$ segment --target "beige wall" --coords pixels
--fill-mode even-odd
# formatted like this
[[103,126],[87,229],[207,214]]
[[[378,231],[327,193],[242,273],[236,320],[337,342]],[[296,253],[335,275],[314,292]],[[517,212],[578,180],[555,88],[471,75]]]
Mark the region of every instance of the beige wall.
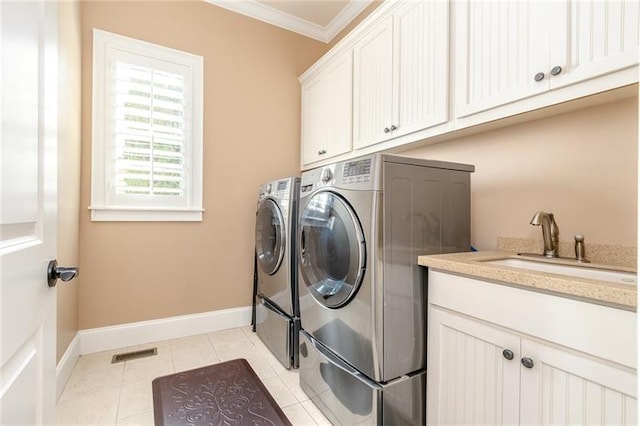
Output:
[[622,100],[442,143],[402,153],[420,157],[474,164],[477,170],[472,176],[472,244],[479,249],[496,249],[498,236],[541,239],[541,229],[528,224],[536,210],[552,211],[560,228],[560,241],[572,241],[575,233],[584,233],[586,244],[595,243],[636,246],[637,223],[638,117],[637,97]]
[[[265,181],[299,173],[300,91],[297,77],[328,49],[324,44],[200,1],[159,2],[88,2],[82,2],[82,171],[80,237],[82,280],[80,291],[80,328],[83,329],[250,305],[251,301],[255,209],[258,186]],[[204,115],[204,221],[199,223],[92,223],[87,208],[90,204],[92,28],[97,28],[204,56]]]
[[[80,186],[80,28],[80,11],[79,2],[58,2],[59,82],[58,173],[57,258],[60,265],[71,266],[78,265]],[[81,278],[65,283],[59,282],[57,289],[57,360],[59,361],[78,330],[78,290]]]

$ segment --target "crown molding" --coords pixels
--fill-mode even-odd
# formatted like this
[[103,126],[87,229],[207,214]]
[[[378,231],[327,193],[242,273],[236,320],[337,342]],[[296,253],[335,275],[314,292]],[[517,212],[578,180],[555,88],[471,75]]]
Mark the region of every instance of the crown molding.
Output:
[[365,8],[370,4],[372,0],[353,0],[326,26],[322,26],[278,10],[253,0],[203,0],[209,3],[226,9],[264,22],[314,39],[325,43],[329,42],[343,29]]

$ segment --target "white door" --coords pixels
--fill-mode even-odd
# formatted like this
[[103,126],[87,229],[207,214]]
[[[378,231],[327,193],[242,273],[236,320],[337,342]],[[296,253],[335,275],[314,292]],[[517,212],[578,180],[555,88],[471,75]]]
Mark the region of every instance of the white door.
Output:
[[598,0],[572,0],[565,4],[556,5],[552,16],[555,23],[551,25],[550,78],[551,88],[558,88],[635,66],[638,62],[638,39],[640,20],[640,3],[636,1],[616,1],[606,2]]
[[352,114],[353,106],[353,63],[351,51],[336,58],[335,58],[332,64],[328,66],[323,76],[327,84],[326,93],[328,98],[326,105],[328,109],[325,113],[328,117],[327,136],[328,156],[335,156],[351,151],[352,147],[353,121]]
[[404,135],[446,122],[448,117],[449,35],[449,2],[424,2],[409,2],[394,13],[394,84],[393,89],[394,103],[392,125],[398,129],[393,129],[393,137]]
[[520,338],[514,335],[490,326],[485,323],[432,307],[429,310],[427,389],[427,425],[512,425],[519,423],[519,378]]
[[549,89],[548,63],[549,59],[549,28],[552,16],[551,11],[557,7],[557,2],[527,1],[481,2],[468,0],[455,2],[456,12],[455,80],[456,88],[456,117],[463,117],[533,96]]
[[521,425],[587,424],[592,425],[638,425],[637,408],[636,371],[632,369],[601,360],[567,349],[562,349],[531,340],[523,339],[521,352],[523,358],[531,361],[522,363],[521,374]]
[[305,165],[323,159],[327,153],[327,123],[325,101],[326,103],[325,88],[325,81],[323,77],[324,74],[305,84],[302,89],[302,149],[301,147],[302,164]]
[[393,64],[392,60],[393,36],[393,20],[390,16],[376,26],[357,42],[353,49],[354,59],[354,137],[353,142],[355,149],[363,148],[389,139],[392,125],[392,90]]
[[57,68],[56,13],[55,2],[37,2],[33,1],[4,2],[0,3],[0,118],[0,387],[0,425],[29,425],[50,424],[55,422],[55,386],[56,290],[48,287],[46,273],[48,262],[55,257],[56,195]]

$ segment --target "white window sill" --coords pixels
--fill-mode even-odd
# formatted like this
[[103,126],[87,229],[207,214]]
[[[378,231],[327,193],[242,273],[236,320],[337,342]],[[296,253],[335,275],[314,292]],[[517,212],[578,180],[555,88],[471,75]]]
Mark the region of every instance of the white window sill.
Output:
[[125,208],[103,207],[95,207],[91,206],[91,221],[118,221],[141,222],[153,222],[164,221],[171,222],[175,221],[194,222],[201,222],[204,209],[183,209],[161,208],[154,209],[146,208]]

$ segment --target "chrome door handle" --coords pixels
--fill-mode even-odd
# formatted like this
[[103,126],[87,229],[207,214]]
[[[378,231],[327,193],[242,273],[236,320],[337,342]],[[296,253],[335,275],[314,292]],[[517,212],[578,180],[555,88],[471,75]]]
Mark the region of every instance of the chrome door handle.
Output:
[[47,269],[47,281],[49,287],[55,287],[57,283],[57,279],[61,279],[64,283],[71,280],[79,275],[79,267],[62,267],[58,266],[57,260],[54,259],[49,262]]

